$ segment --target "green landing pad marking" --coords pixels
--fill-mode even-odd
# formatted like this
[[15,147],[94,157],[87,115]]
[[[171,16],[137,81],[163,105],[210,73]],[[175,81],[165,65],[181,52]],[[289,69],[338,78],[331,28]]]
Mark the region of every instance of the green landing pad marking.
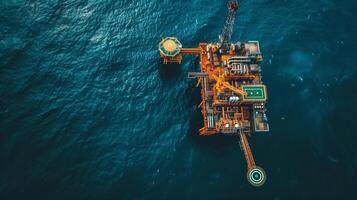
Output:
[[244,100],[260,100],[258,101],[266,100],[265,87],[264,85],[251,85],[247,86],[242,86],[243,91],[247,93],[247,96],[244,97]]

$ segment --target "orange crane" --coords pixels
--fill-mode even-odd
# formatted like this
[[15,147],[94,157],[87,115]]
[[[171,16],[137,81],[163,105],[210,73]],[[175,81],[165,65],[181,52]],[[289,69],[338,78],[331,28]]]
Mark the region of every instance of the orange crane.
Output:
[[233,86],[227,82],[225,81],[224,77],[219,77],[214,74],[212,74],[212,78],[217,81],[216,82],[216,83],[215,87],[218,93],[222,93],[224,89],[225,88],[226,88],[242,96],[246,96],[247,94],[247,93],[238,88]]

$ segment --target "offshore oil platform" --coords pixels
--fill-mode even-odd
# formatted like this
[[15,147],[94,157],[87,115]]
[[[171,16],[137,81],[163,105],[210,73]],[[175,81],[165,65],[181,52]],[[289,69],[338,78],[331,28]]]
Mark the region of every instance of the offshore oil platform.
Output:
[[247,164],[247,178],[250,184],[254,186],[260,186],[264,184],[266,180],[266,175],[264,170],[256,165],[248,140],[252,133],[267,132],[269,131],[268,121],[265,113],[266,109],[267,93],[266,87],[262,82],[260,62],[263,60],[258,41],[239,42],[233,43],[231,40],[235,18],[239,7],[237,0],[230,0],[228,3],[228,13],[227,18],[218,42],[214,43],[200,43],[197,48],[182,48],[181,44],[177,38],[171,37],[164,38],[159,45],[160,54],[163,60],[164,64],[175,63],[181,64],[182,56],[187,54],[198,55],[200,59],[200,72],[189,72],[188,77],[197,79],[197,86],[201,85],[201,100],[200,106],[203,116],[203,126],[199,131],[200,135],[207,136],[216,134],[237,135],[240,137],[240,146],[244,153]]

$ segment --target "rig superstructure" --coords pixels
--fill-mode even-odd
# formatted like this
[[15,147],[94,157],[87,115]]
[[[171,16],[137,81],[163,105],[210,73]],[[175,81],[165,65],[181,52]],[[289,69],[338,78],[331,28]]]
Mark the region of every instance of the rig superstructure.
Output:
[[197,48],[183,48],[179,40],[173,37],[164,38],[159,45],[160,54],[163,59],[164,64],[175,63],[181,64],[182,56],[186,54],[192,54],[200,56],[200,72],[189,72],[188,78],[196,78],[201,88],[201,97],[202,101],[200,104],[203,116],[203,127],[199,130],[199,134],[204,136],[216,134],[239,135],[240,139],[240,145],[246,158],[248,171],[247,176],[248,181],[254,186],[260,186],[264,184],[266,177],[264,170],[256,165],[249,144],[248,139],[253,132],[268,132],[269,128],[265,106],[267,99],[267,91],[265,86],[262,81],[260,62],[263,60],[258,41],[239,42],[233,43],[230,40],[233,32],[233,28],[236,14],[238,10],[238,2],[235,0],[228,1],[228,15],[224,27],[217,43],[200,43]]

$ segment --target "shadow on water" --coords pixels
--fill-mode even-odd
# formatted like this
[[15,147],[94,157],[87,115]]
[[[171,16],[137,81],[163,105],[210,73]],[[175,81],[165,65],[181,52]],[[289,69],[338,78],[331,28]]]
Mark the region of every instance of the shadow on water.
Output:
[[181,65],[179,64],[163,64],[162,60],[160,59],[157,60],[157,64],[158,66],[160,79],[164,81],[165,82],[177,81],[178,79],[178,77],[180,77],[182,73]]
[[188,134],[188,137],[191,142],[204,148],[215,149],[220,149],[226,147],[228,147],[234,144],[235,146],[239,140],[239,138],[234,139],[235,136],[228,136],[221,134],[214,135],[210,136],[200,136],[199,133],[199,129],[202,128],[203,124],[203,118],[200,109],[196,109],[198,110],[195,110],[190,119]]
[[[226,15],[222,15],[222,13],[226,13],[226,9],[225,2],[223,2],[221,6],[219,8],[212,16],[207,19],[207,23],[200,27],[198,31],[197,31],[192,39],[192,43],[196,45],[202,42],[218,41],[218,37],[223,26]],[[215,32],[216,32],[216,36],[213,36],[215,35],[210,33]]]

